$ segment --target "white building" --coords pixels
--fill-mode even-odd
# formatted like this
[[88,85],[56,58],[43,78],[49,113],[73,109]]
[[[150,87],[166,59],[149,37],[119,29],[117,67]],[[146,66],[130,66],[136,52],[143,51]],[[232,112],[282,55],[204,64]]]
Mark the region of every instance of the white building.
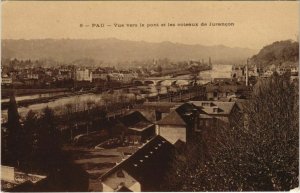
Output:
[[75,75],[76,81],[88,81],[92,82],[92,74],[89,69],[77,69]]
[[4,74],[1,78],[1,85],[11,85],[12,83],[13,82],[11,77],[10,77],[6,74]]
[[211,76],[212,79],[219,78],[231,78],[232,74],[232,65],[224,65],[218,64],[220,65],[212,65]]

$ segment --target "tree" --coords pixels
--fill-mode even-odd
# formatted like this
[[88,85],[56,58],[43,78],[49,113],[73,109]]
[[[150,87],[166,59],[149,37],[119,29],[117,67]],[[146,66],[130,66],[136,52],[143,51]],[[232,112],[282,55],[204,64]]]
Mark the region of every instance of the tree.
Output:
[[102,98],[101,98],[105,107],[106,112],[108,110],[108,106],[112,103],[112,98],[110,94],[104,93],[102,94]]
[[39,149],[38,154],[39,162],[44,170],[51,170],[56,168],[59,164],[61,153],[60,149],[61,147],[61,143],[59,135],[59,133],[56,127],[56,123],[54,118],[54,114],[53,110],[48,107],[47,106],[44,110],[43,108],[43,113],[41,118],[39,122],[39,130],[38,149]]
[[14,94],[13,92],[10,97],[10,100],[8,108],[8,119],[7,126],[8,130],[7,143],[7,158],[8,164],[11,164],[15,166],[19,166],[23,158],[23,151],[24,143],[23,132],[19,119],[20,119],[17,108],[18,109]]
[[35,157],[37,154],[38,146],[37,148],[38,136],[38,121],[37,114],[31,110],[27,113],[27,114],[25,119],[23,128],[24,130],[24,134],[25,142],[24,146],[25,156],[25,162],[23,166],[25,170],[26,169],[29,170],[29,171],[35,168]]
[[92,108],[95,103],[94,101],[90,100],[89,99],[86,103],[87,107],[87,112],[88,110],[87,115],[87,136],[89,133],[89,128],[92,124],[92,117],[90,113],[90,112]]
[[[298,85],[292,85],[288,74],[281,76],[275,74],[268,80],[259,83],[254,90],[253,97],[245,105],[245,114],[248,118],[249,125],[246,128],[242,122],[238,122],[234,127],[227,129],[218,129],[213,138],[215,140],[205,144],[205,137],[200,140],[195,140],[188,149],[194,149],[194,151],[190,150],[189,157],[182,159],[177,158],[173,163],[173,172],[166,176],[167,186],[171,187],[170,191],[279,191],[286,191],[298,186],[299,168],[299,119],[298,110],[299,106],[298,95]],[[208,149],[208,154],[204,155],[202,149],[204,144]]]
[[128,103],[128,98],[126,94],[121,94],[117,95],[118,99],[117,100],[119,101],[121,109],[125,108]]
[[71,141],[73,138],[73,128],[72,121],[74,120],[71,120],[72,110],[73,106],[76,106],[71,103],[67,103],[66,105],[65,103],[67,117],[67,121],[69,126],[70,134]]

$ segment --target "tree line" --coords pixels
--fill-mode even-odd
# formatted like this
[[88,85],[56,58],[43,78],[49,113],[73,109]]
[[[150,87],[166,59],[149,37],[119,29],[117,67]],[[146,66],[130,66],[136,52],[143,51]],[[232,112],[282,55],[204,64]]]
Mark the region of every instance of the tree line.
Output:
[[40,119],[34,111],[29,111],[23,123],[20,123],[20,117],[17,110],[17,104],[14,95],[11,95],[8,110],[8,121],[6,125],[6,131],[2,131],[2,164],[16,167],[28,172],[37,171],[44,173],[49,171],[57,167],[62,157],[61,146],[61,141],[57,126],[54,120],[54,111],[48,107],[43,110]]

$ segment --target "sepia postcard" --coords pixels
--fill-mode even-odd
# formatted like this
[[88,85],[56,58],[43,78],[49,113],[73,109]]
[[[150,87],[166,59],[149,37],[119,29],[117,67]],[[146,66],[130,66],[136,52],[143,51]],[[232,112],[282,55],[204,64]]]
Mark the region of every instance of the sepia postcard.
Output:
[[6,192],[188,192],[275,191],[299,191],[299,1],[1,1],[1,191]]

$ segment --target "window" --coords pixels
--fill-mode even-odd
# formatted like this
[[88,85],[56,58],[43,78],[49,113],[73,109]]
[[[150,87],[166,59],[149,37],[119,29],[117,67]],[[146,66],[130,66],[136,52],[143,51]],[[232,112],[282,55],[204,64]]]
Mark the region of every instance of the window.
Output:
[[206,120],[205,123],[206,127],[208,127],[210,125],[209,120]]
[[199,123],[200,126],[203,126],[204,125],[204,121],[202,120],[200,120]]
[[213,108],[213,112],[216,113],[218,112],[218,108]]
[[206,106],[210,106],[210,102],[203,102],[203,104],[201,105]]
[[119,170],[116,175],[117,175],[117,177],[122,178],[126,177],[125,176],[123,172],[121,171],[123,170]]

